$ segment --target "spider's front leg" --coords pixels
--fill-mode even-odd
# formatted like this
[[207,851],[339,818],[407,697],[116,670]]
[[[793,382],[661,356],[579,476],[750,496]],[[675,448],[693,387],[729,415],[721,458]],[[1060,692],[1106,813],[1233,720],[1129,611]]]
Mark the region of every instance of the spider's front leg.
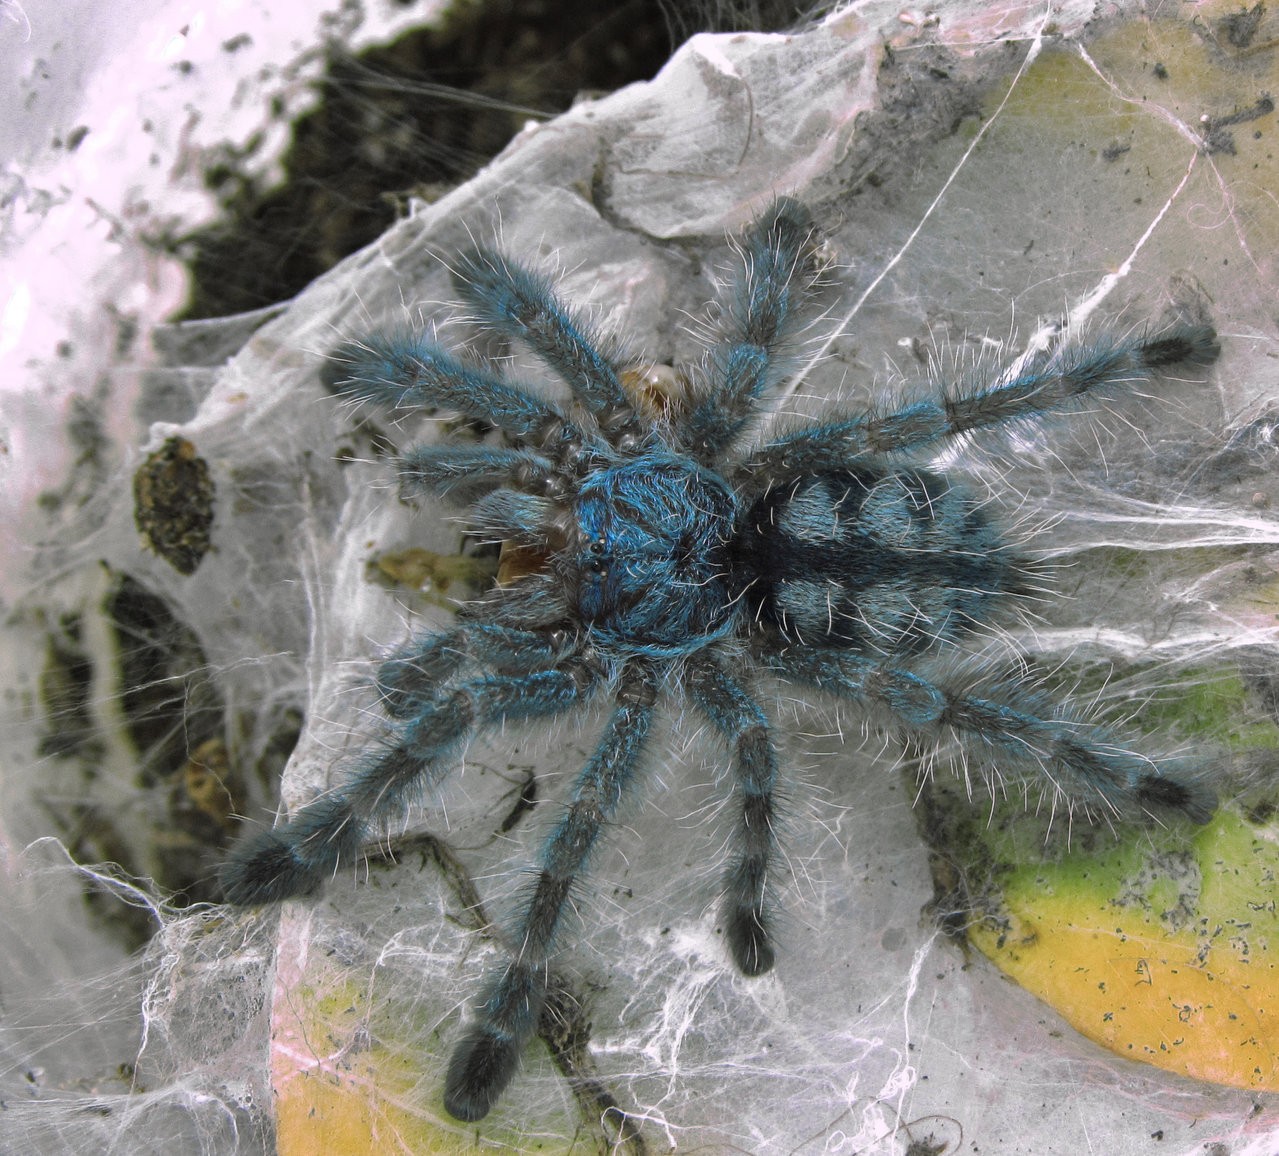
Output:
[[882,416],[859,415],[807,426],[754,450],[738,469],[738,476],[761,490],[786,478],[843,467],[851,460],[867,456],[925,449],[971,432],[1076,409],[1089,400],[1110,394],[1120,387],[1133,388],[1179,366],[1195,370],[1211,364],[1221,353],[1215,330],[1207,325],[1174,327],[1157,335],[1121,342],[1068,345],[1035,362],[1019,374],[989,386],[948,389],[933,387],[934,397]]
[[651,663],[634,659],[625,666],[616,693],[616,705],[595,752],[578,777],[571,803],[549,838],[542,855],[541,870],[514,929],[511,958],[486,984],[479,1001],[476,1020],[454,1052],[447,1076],[444,1104],[453,1117],[469,1122],[483,1118],[514,1075],[523,1052],[536,1027],[545,1000],[547,963],[558,925],[576,879],[588,859],[603,826],[611,821],[634,778],[651,724],[658,687],[658,675]]
[[512,487],[527,492],[556,496],[563,491],[564,481],[556,472],[550,459],[533,451],[484,447],[436,445],[410,448],[399,461],[398,472],[402,494],[413,494],[418,492],[435,493],[463,506],[471,504],[476,498],[501,487]]
[[496,332],[524,343],[569,385],[577,398],[594,416],[600,428],[614,445],[635,445],[646,439],[648,427],[636,412],[631,399],[621,382],[617,365],[602,349],[603,343],[584,318],[561,302],[546,278],[490,248],[479,246],[459,257],[453,276],[454,289],[475,308],[478,318]]
[[708,351],[708,383],[678,425],[677,438],[701,461],[715,461],[740,436],[755,417],[760,398],[777,384],[786,363],[784,350],[798,327],[802,308],[812,294],[817,268],[813,221],[806,206],[791,198],[779,198],[753,225],[742,241],[742,267],[731,298],[724,303],[724,337]]

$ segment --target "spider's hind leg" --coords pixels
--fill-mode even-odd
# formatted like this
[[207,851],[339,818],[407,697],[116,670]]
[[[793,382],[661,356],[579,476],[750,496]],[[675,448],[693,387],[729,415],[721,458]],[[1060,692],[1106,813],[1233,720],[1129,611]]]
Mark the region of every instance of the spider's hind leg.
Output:
[[356,856],[371,826],[387,821],[401,811],[413,792],[445,771],[449,760],[476,729],[510,722],[552,716],[583,703],[594,688],[597,672],[583,660],[571,659],[552,668],[478,678],[461,683],[431,699],[409,696],[404,699],[406,718],[397,741],[356,768],[343,784],[303,807],[285,824],[259,834],[236,849],[221,866],[220,878],[227,901],[234,905],[257,905],[315,893],[343,863]]
[[511,937],[514,950],[504,967],[487,981],[479,1000],[476,1019],[454,1052],[446,1078],[445,1107],[454,1117],[469,1122],[483,1118],[514,1075],[524,1049],[535,1030],[546,995],[547,961],[565,905],[603,827],[611,821],[634,779],[651,724],[657,690],[657,674],[647,662],[635,660],[623,670],[616,694],[616,706],[592,757],[579,775],[571,802],[543,849],[540,871]]
[[734,836],[736,853],[724,878],[723,916],[729,948],[736,966],[745,976],[760,976],[772,968],[775,955],[766,900],[776,841],[774,832],[776,759],[765,714],[757,702],[713,661],[690,663],[688,693],[720,733],[732,744],[740,805]]
[[[1216,332],[1209,326],[1180,326],[1155,335],[1120,341],[1099,340],[1088,344],[1068,344],[1045,357],[1035,360],[1023,371],[993,386],[951,391],[943,400],[944,425],[934,437],[952,437],[974,430],[1062,411],[1116,387],[1132,388],[1175,366],[1200,367],[1210,365],[1221,354]],[[885,450],[912,448],[906,445],[889,444]]]
[[1010,682],[994,683],[981,695],[843,650],[818,649],[810,651],[788,650],[765,656],[766,665],[783,677],[884,710],[897,723],[918,734],[951,733],[978,763],[995,769],[994,773],[1040,776],[1053,794],[1061,794],[1068,803],[1123,817],[1174,816],[1205,824],[1215,811],[1216,798],[1197,767],[1177,759],[1155,761],[1117,742],[1103,727],[1076,718],[1035,691]]

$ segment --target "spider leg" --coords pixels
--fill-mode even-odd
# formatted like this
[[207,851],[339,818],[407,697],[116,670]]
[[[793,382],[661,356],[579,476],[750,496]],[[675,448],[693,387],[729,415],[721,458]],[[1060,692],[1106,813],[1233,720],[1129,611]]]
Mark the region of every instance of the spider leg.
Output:
[[394,719],[408,719],[440,698],[443,686],[468,662],[503,675],[527,674],[552,668],[563,661],[572,642],[564,631],[533,631],[494,623],[468,622],[448,631],[424,633],[413,638],[380,665],[375,682],[385,712]]
[[552,460],[531,451],[499,448],[434,445],[410,448],[399,460],[398,469],[401,491],[405,494],[421,491],[439,494],[461,504],[468,504],[480,495],[500,487],[509,486],[531,493],[542,493],[550,496],[563,488],[563,480],[554,471]]
[[420,702],[420,708],[400,732],[399,741],[353,773],[341,786],[301,808],[287,824],[261,833],[234,851],[222,865],[220,878],[227,901],[235,905],[255,905],[312,894],[335,872],[341,862],[356,856],[371,824],[384,821],[400,810],[410,792],[447,770],[449,757],[480,727],[554,715],[584,703],[595,686],[596,674],[583,660],[575,659],[552,669],[474,679],[431,702]]
[[764,663],[783,677],[886,709],[892,718],[916,732],[948,730],[987,765],[1041,775],[1069,798],[1098,804],[1113,814],[1173,813],[1199,823],[1208,822],[1215,808],[1215,796],[1193,771],[1170,760],[1160,764],[1115,743],[1104,729],[1071,717],[1036,694],[1010,682],[995,687],[991,697],[981,697],[853,653],[826,648],[807,652],[788,650],[764,656]]
[[714,661],[691,662],[687,692],[720,733],[732,744],[740,805],[735,833],[736,855],[725,874],[723,912],[730,952],[738,969],[746,976],[758,976],[771,969],[774,960],[766,901],[768,874],[775,848],[773,790],[776,774],[776,760],[766,717],[758,703]]
[[654,712],[658,679],[651,664],[636,660],[625,666],[616,695],[616,706],[592,758],[579,774],[571,802],[543,850],[541,871],[517,923],[512,942],[517,946],[513,955],[486,984],[480,997],[477,1019],[456,1048],[447,1074],[444,1104],[455,1118],[469,1122],[483,1118],[515,1073],[523,1050],[535,1030],[545,997],[547,962],[558,924],[574,884],[603,827],[611,821],[634,778]]
[[325,375],[329,385],[339,394],[356,401],[370,401],[400,409],[443,407],[487,422],[539,448],[556,453],[563,460],[604,451],[598,439],[571,422],[556,407],[523,388],[510,385],[495,376],[467,366],[421,335],[405,334],[396,336],[376,335],[340,346],[330,357]]
[[1220,353],[1215,331],[1209,326],[1181,326],[1158,335],[1125,342],[1064,347],[1012,378],[989,388],[942,390],[935,400],[925,400],[883,417],[856,417],[808,426],[754,450],[737,469],[738,478],[768,485],[782,478],[844,466],[852,458],[919,449],[972,431],[1066,410],[1117,385],[1129,387],[1151,380],[1155,374],[1177,365],[1202,366],[1212,363]]
[[759,218],[744,239],[743,268],[733,298],[726,305],[726,336],[709,351],[708,377],[711,384],[683,418],[677,430],[678,440],[704,462],[714,460],[738,437],[755,414],[758,399],[777,382],[781,372],[779,353],[794,331],[796,314],[806,301],[814,279],[813,226],[807,208],[792,198],[780,198]]
[[458,620],[493,623],[515,629],[550,630],[564,628],[570,617],[570,610],[561,579],[554,571],[530,573],[509,585],[497,586],[480,597],[459,607]]
[[452,278],[456,291],[477,310],[480,320],[499,333],[522,342],[571,386],[575,396],[595,417],[602,432],[614,446],[638,446],[649,430],[634,408],[612,361],[599,351],[600,343],[584,321],[558,299],[548,280],[488,247],[478,246],[460,256]]

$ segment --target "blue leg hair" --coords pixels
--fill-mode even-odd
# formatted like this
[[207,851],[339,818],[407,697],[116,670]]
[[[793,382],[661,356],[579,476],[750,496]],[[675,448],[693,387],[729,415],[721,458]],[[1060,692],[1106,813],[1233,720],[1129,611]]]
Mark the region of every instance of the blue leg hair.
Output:
[[570,619],[570,611],[562,579],[553,570],[528,575],[509,586],[498,587],[458,609],[459,621],[489,623],[517,629],[540,630],[561,628]]
[[440,494],[460,503],[468,504],[481,494],[500,487],[513,486],[524,491],[544,493],[549,497],[555,490],[554,475],[550,459],[531,451],[483,447],[427,446],[409,449],[399,460],[398,473],[402,493],[431,492]]
[[495,542],[514,541],[519,544],[548,549],[556,526],[563,522],[563,516],[554,504],[546,499],[502,487],[481,497],[473,503],[468,521],[471,531]]
[[1202,824],[1210,819],[1217,803],[1212,792],[1191,769],[1173,760],[1158,764],[1115,744],[1103,729],[1053,712],[1035,696],[1010,683],[997,686],[998,701],[953,690],[914,674],[846,652],[827,649],[803,653],[788,651],[765,657],[766,664],[783,677],[885,709],[908,730],[925,733],[948,729],[987,765],[1041,775],[1070,799],[1100,805],[1108,812],[1134,817],[1144,814],[1176,814]]
[[813,225],[807,208],[794,199],[782,198],[763,214],[745,237],[743,270],[734,299],[726,306],[725,339],[710,349],[708,371],[711,385],[683,420],[678,431],[679,441],[703,460],[713,460],[740,436],[754,415],[759,398],[776,383],[780,374],[778,353],[794,330],[796,314],[805,302],[813,280]]
[[690,664],[687,693],[733,748],[740,809],[732,842],[738,850],[725,875],[722,913],[730,952],[739,970],[746,976],[758,976],[772,969],[775,957],[767,906],[768,876],[777,844],[774,836],[776,759],[766,716],[758,703],[714,662],[701,661]]
[[242,844],[224,863],[219,876],[227,902],[236,905],[257,905],[315,893],[334,873],[342,862],[354,859],[372,824],[384,822],[399,812],[412,792],[447,769],[447,760],[478,727],[551,716],[581,705],[594,687],[594,674],[584,663],[574,662],[560,668],[516,675],[487,677],[463,684],[448,695],[416,711],[412,722],[404,727],[398,742],[353,774],[343,785],[300,809],[293,819]]
[[549,669],[567,656],[568,640],[564,632],[531,631],[494,623],[467,623],[452,630],[418,635],[382,664],[375,678],[385,712],[394,719],[409,719],[440,697],[441,687],[467,663],[490,668],[501,674],[522,674]]
[[459,257],[453,280],[481,324],[503,341],[520,342],[568,384],[573,399],[561,407],[532,389],[468,365],[422,335],[394,334],[342,345],[324,373],[336,393],[405,410],[447,409],[497,427],[515,448],[436,446],[409,450],[398,466],[402,493],[432,493],[469,507],[479,531],[543,548],[549,565],[460,608],[454,628],[416,637],[380,665],[375,684],[395,734],[357,762],[344,782],[233,852],[221,871],[227,901],[245,906],[312,894],[418,791],[441,776],[479,728],[559,715],[587,703],[604,677],[618,672],[609,720],[541,851],[537,872],[519,903],[501,964],[492,969],[448,1067],[444,1105],[468,1123],[486,1116],[513,1076],[545,1010],[550,960],[591,855],[640,777],[660,683],[676,681],[730,750],[735,809],[720,911],[732,960],[748,977],[766,973],[775,962],[770,886],[777,861],[777,758],[768,719],[736,662],[862,704],[910,733],[955,739],[996,777],[1006,772],[1038,780],[1085,806],[1117,814],[1168,813],[1206,822],[1216,801],[1190,761],[1148,759],[1015,677],[968,681],[960,674],[916,674],[906,654],[934,652],[989,623],[1001,604],[1029,591],[1035,576],[974,499],[945,476],[884,456],[936,450],[971,433],[1077,409],[1176,367],[1206,367],[1220,352],[1213,329],[1188,325],[1130,340],[1061,347],[987,383],[933,386],[896,413],[845,413],[787,434],[745,455],[737,452],[766,394],[780,379],[820,272],[812,222],[803,204],[781,197],[743,235],[738,275],[692,398],[654,421],[637,411],[612,352],[540,275],[482,246]]
[[579,317],[561,303],[547,279],[487,247],[477,247],[459,257],[453,279],[457,292],[475,308],[481,321],[503,336],[523,342],[571,387],[576,397],[595,417],[601,429],[615,443],[624,434],[637,443],[647,432],[619,379],[617,368],[599,349],[599,340]]
[[1015,378],[1000,385],[966,391],[940,392],[938,397],[879,418],[861,416],[806,427],[763,446],[749,455],[736,472],[744,479],[755,475],[770,483],[777,474],[799,475],[847,465],[850,458],[918,449],[967,432],[1067,410],[1115,386],[1130,388],[1174,366],[1203,367],[1215,360],[1220,351],[1215,330],[1206,326],[1176,328],[1154,337],[1114,345],[1067,346]]
[[545,998],[548,956],[566,903],[603,827],[611,822],[633,781],[652,720],[658,680],[650,664],[634,659],[623,671],[617,693],[617,704],[593,755],[578,777],[572,801],[544,847],[541,870],[511,939],[516,952],[482,990],[476,1019],[454,1052],[447,1074],[444,1103],[450,1115],[467,1122],[483,1118],[516,1072],[525,1047],[535,1031]]
[[374,335],[357,342],[344,343],[330,356],[325,375],[328,384],[340,395],[358,401],[369,401],[399,409],[446,408],[491,423],[514,437],[524,438],[544,447],[560,440],[589,445],[596,442],[546,401],[491,374],[468,367],[421,335],[406,334],[397,336]]

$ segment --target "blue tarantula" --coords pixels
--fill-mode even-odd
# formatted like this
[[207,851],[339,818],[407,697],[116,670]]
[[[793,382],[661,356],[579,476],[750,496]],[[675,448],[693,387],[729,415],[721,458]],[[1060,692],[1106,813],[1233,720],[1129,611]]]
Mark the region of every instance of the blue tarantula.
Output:
[[445,408],[491,424],[507,435],[509,448],[434,446],[411,449],[398,463],[402,484],[467,504],[480,531],[539,549],[547,564],[462,608],[454,628],[420,636],[381,665],[376,682],[385,711],[398,725],[395,740],[357,766],[346,781],[239,848],[222,870],[227,900],[245,906],[312,894],[423,786],[444,774],[479,728],[561,715],[606,692],[613,704],[602,736],[545,844],[534,884],[518,912],[504,963],[489,976],[446,1076],[445,1107],[461,1121],[484,1117],[513,1076],[545,1002],[550,957],[577,877],[640,776],[643,754],[661,697],[680,692],[730,748],[735,792],[731,859],[723,879],[722,925],[734,964],[747,977],[768,972],[775,960],[769,886],[778,868],[775,747],[755,683],[764,675],[868,706],[907,734],[954,737],[996,772],[1043,775],[1051,790],[1116,813],[1172,813],[1205,822],[1215,801],[1193,772],[1142,756],[1013,677],[989,679],[980,694],[953,675],[923,673],[925,660],[988,625],[1035,583],[1035,566],[1007,542],[989,511],[961,485],[917,463],[973,431],[1038,419],[1175,366],[1209,364],[1219,351],[1213,330],[1189,325],[1131,340],[1062,349],[991,385],[944,392],[882,416],[849,412],[740,450],[787,362],[786,351],[815,292],[819,264],[809,212],[797,200],[780,199],[746,231],[736,286],[722,307],[721,336],[695,374],[688,401],[651,417],[628,389],[619,364],[541,277],[487,248],[475,248],[456,262],[455,288],[496,335],[524,343],[571,387],[573,404],[567,408],[462,362],[424,338],[370,338],[335,354],[343,396],[405,408]]

